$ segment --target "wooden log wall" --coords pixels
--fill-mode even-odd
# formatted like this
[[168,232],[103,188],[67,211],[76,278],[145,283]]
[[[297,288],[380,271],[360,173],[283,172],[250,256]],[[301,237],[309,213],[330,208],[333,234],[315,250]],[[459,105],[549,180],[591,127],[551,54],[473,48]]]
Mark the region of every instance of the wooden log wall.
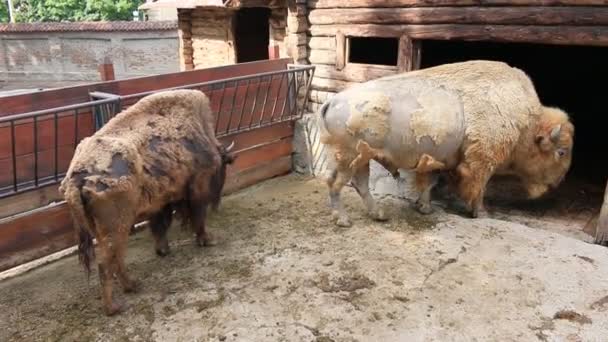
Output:
[[[446,40],[486,41],[608,46],[608,0],[407,0],[307,0],[309,28],[309,62],[317,66],[311,92],[309,110],[316,111],[321,103],[333,94],[351,85],[406,70],[416,69],[423,53],[418,42],[425,39]],[[394,67],[353,64],[346,61],[345,53],[349,36],[362,37],[389,37],[400,39],[398,65]]]
[[[64,203],[47,207],[48,203],[62,201],[57,184],[0,200],[0,271],[74,245],[72,221]],[[0,108],[7,108],[12,111],[2,112],[0,116],[18,113],[20,109],[27,111],[72,104],[79,98],[82,103],[89,99],[89,92],[102,91],[125,95],[226,78],[286,69],[291,60],[287,58],[199,70],[79,86],[10,97],[0,98]],[[282,123],[221,138],[226,145],[234,140],[238,158],[229,169],[224,193],[229,193],[268,178],[288,173],[291,169],[292,140],[294,127],[292,122]],[[227,87],[224,91],[229,100],[223,104],[219,119],[220,130],[235,128],[252,120],[269,121],[272,117],[276,118],[289,109],[285,105],[287,90],[287,78],[280,79],[276,75],[273,80],[249,85],[249,92],[245,95],[246,86]],[[66,138],[65,168],[69,163],[73,152],[74,130],[73,122],[59,125],[59,137]],[[24,126],[19,143],[19,153],[24,156],[31,152],[32,131]],[[48,142],[54,142],[54,128],[39,131],[40,138],[44,137],[45,146],[40,139],[40,146],[48,147]],[[215,91],[207,94],[212,98],[212,108],[219,110],[219,94]],[[92,125],[83,128],[81,139],[92,133]],[[1,140],[0,151],[6,151],[5,143],[11,143]],[[8,173],[7,169],[0,168],[0,177]],[[268,99],[267,107],[263,107],[261,98]],[[58,96],[63,96],[63,103],[57,101]],[[24,166],[24,172],[32,169]]]

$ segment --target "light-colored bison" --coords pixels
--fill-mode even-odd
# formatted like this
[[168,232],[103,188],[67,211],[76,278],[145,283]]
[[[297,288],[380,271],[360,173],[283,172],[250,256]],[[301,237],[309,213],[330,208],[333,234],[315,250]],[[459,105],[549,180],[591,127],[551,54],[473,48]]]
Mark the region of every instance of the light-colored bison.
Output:
[[329,99],[321,108],[318,116],[322,142],[327,146],[332,164],[329,171],[328,183],[331,209],[338,225],[347,226],[351,224],[340,200],[340,192],[344,185],[351,180],[373,218],[385,221],[385,214],[376,205],[369,191],[369,160],[374,159],[397,176],[397,169],[415,170],[417,187],[421,193],[416,205],[420,212],[431,213],[430,194],[440,172],[451,174],[459,194],[469,207],[472,217],[476,217],[483,212],[483,198],[487,181],[495,174],[512,174],[518,176],[527,188],[529,198],[537,198],[560,183],[570,167],[574,133],[574,127],[566,113],[559,109],[543,106],[540,102],[532,82],[524,72],[501,62],[476,60],[438,66],[377,79],[353,86]]
[[184,219],[189,220],[196,233],[198,245],[206,245],[211,240],[205,230],[206,209],[209,204],[215,209],[219,204],[227,166],[234,159],[230,152],[231,146],[225,149],[215,137],[214,126],[215,121],[205,94],[195,90],[174,90],[149,95],[117,115],[91,137],[86,138],[78,145],[60,189],[71,211],[78,236],[80,259],[89,273],[91,260],[94,256],[93,236],[97,241],[99,249],[98,262],[104,312],[110,316],[120,311],[121,306],[112,300],[112,281],[115,273],[125,291],[136,291],[137,283],[128,276],[124,261],[130,228],[140,220],[147,219],[156,242],[156,251],[160,256],[169,252],[166,234],[174,210],[179,211]]

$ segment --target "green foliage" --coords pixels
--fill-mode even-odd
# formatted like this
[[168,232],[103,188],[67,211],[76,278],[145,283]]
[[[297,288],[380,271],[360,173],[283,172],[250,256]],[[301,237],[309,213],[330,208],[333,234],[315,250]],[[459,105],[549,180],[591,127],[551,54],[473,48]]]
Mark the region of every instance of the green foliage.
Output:
[[9,14],[7,2],[4,0],[0,0],[0,23],[5,23],[9,22]]
[[14,0],[16,22],[58,21],[105,21],[128,20],[132,20],[132,12],[144,1],[140,0]]

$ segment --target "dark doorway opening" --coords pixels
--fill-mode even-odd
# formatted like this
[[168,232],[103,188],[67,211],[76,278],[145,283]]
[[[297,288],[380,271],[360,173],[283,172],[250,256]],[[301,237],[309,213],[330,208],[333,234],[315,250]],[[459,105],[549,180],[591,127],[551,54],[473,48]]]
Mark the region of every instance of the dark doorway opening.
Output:
[[[607,146],[604,133],[608,117],[602,104],[605,97],[605,81],[608,77],[608,48],[600,47],[484,42],[444,41],[422,41],[421,68],[447,63],[477,59],[497,60],[505,62],[526,72],[530,77],[543,104],[558,107],[566,111],[571,117],[576,129],[572,165],[564,183],[544,200],[520,202],[522,208],[544,214],[554,211],[585,217],[584,213],[599,211],[608,174],[608,158],[601,147]],[[493,192],[497,197],[504,197],[505,187]],[[491,185],[488,190],[488,197],[492,196]],[[493,203],[500,204],[499,199]]]
[[242,8],[236,12],[235,21],[235,40],[237,59],[237,63],[249,62],[268,59],[269,37],[270,33],[269,28],[270,9],[266,8],[259,8]]
[[363,37],[348,37],[348,44],[349,48],[348,55],[348,62],[355,63],[381,65],[396,66],[398,62],[398,56],[399,38]]

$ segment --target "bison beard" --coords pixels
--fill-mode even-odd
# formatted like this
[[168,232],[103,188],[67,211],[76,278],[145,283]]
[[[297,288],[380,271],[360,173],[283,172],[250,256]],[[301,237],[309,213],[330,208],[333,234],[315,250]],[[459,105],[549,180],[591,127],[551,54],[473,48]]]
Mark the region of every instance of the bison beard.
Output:
[[[176,209],[196,233],[198,245],[209,245],[211,240],[205,229],[207,205],[217,211],[226,176],[226,165],[233,162],[234,158],[230,151],[234,145],[226,148],[216,139],[213,124],[215,120],[212,114],[208,99],[203,92],[191,90],[176,90],[157,93],[146,97],[117,115],[91,137],[83,139],[76,150],[60,189],[72,214],[78,245],[79,258],[89,278],[92,259],[97,258],[102,294],[103,309],[108,316],[121,312],[121,306],[114,302],[112,296],[114,274],[126,292],[137,291],[137,282],[128,277],[125,261],[129,233],[135,223],[148,219],[151,231],[154,237],[156,252],[160,255],[166,255],[169,251],[166,233],[173,218],[173,213]],[[97,241],[98,248],[96,256],[93,238]]]

